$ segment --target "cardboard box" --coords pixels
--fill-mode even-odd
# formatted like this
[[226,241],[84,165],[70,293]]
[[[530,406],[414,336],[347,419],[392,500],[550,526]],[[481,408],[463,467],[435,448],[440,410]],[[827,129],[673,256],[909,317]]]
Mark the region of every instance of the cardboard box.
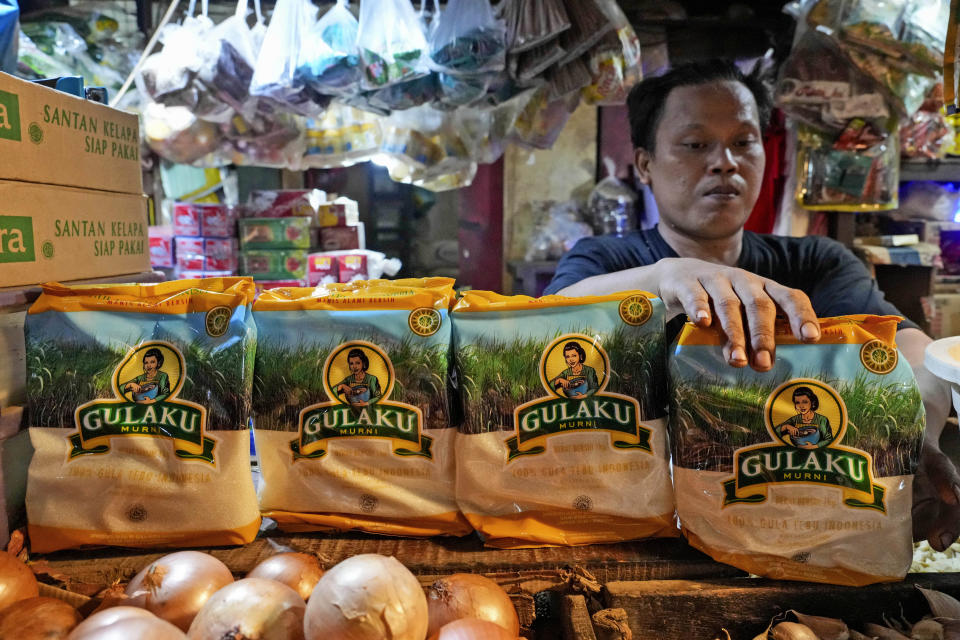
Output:
[[139,152],[140,148],[137,116],[32,83],[0,72],[0,179],[24,181],[135,194],[143,192]]
[[174,206],[174,218],[173,231],[178,236],[196,236],[222,238],[228,238],[236,236],[236,213],[233,208],[222,204],[206,204],[177,202]]
[[325,227],[320,229],[320,246],[323,251],[357,250],[364,248],[361,233],[359,227],[355,226],[348,227]]
[[307,283],[311,286],[316,286],[320,284],[332,284],[338,282],[338,262],[336,256],[332,256],[324,254],[310,254],[309,258],[307,276]]
[[146,197],[142,195],[114,193],[12,181],[0,180],[0,288],[35,284],[55,280],[78,280],[150,271]]
[[347,254],[337,256],[338,264],[339,279],[341,283],[348,283],[355,280],[363,280],[368,279],[367,262],[367,256],[364,254]]
[[255,280],[305,280],[307,273],[308,253],[303,250],[243,250],[241,254],[241,260],[242,274],[250,276]]
[[346,198],[339,198],[334,201],[319,205],[317,212],[319,226],[324,227],[346,227],[358,225],[359,220],[358,207],[357,202]]
[[936,294],[920,299],[928,322],[930,326],[930,335],[936,339],[960,335],[960,294]]

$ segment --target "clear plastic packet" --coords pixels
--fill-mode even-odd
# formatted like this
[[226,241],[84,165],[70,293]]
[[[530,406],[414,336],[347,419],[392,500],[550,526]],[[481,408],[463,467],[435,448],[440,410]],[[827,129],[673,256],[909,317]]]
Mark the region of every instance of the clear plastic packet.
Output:
[[903,40],[907,45],[910,57],[921,65],[936,73],[942,70],[949,22],[950,3],[944,1],[930,2],[915,0],[909,10],[905,14]]
[[835,41],[828,36],[815,30],[807,30],[796,44],[781,69],[775,92],[776,105],[793,118],[813,126],[839,132],[852,117],[887,119],[889,110],[884,96],[870,79],[851,64]]
[[220,152],[228,154],[230,163],[240,165],[267,166],[294,169],[299,167],[299,158],[303,155],[305,122],[303,117],[282,111],[268,115],[259,110],[252,119],[247,120],[238,114],[228,122],[221,124],[220,129],[226,144]]
[[489,0],[449,0],[444,11],[432,21],[430,28],[430,56],[434,64],[441,70],[448,73],[473,73],[499,71],[505,69],[506,31],[504,23],[496,17]]
[[387,111],[397,111],[409,109],[433,102],[439,95],[438,77],[436,73],[429,74],[398,83],[391,84],[380,89],[366,93],[365,98],[367,103],[375,108]]
[[467,106],[483,99],[486,94],[494,75],[489,73],[467,74],[458,74],[438,73],[437,78],[438,94],[435,99],[438,107],[453,108]]
[[906,0],[858,0],[848,3],[841,19],[841,28],[844,39],[866,48],[874,50],[894,58],[902,57],[904,48],[899,39],[899,35],[902,31],[906,12],[910,2]]
[[329,168],[344,167],[369,160],[379,150],[381,141],[380,118],[367,112],[334,102],[320,118],[306,120],[306,144],[303,161],[306,166],[320,168]]
[[953,129],[947,123],[942,113],[920,110],[910,118],[907,124],[901,127],[900,136],[901,153],[902,157],[937,160],[945,157],[953,136]]
[[303,40],[305,26],[311,23],[316,14],[316,9],[310,0],[278,0],[276,4],[257,59],[250,87],[250,94],[272,99],[301,115],[311,116],[321,112],[326,105],[316,92],[309,88],[297,74],[298,56]]
[[145,141],[160,156],[172,162],[183,164],[193,164],[199,162],[218,150],[223,142],[223,137],[217,125],[197,118],[187,107],[168,107],[158,103],[149,103],[143,111],[143,130]]
[[550,87],[539,87],[516,119],[513,130],[509,137],[510,141],[527,148],[542,149],[550,149],[580,102],[580,94],[575,92],[559,99],[550,99]]
[[325,13],[305,34],[301,50],[297,72],[305,82],[321,93],[340,95],[356,93],[359,89],[361,74],[359,51],[357,45],[359,23],[349,8],[349,0],[337,0],[336,4]]
[[889,58],[856,48],[848,48],[847,54],[857,68],[872,78],[881,88],[888,101],[896,110],[902,118],[912,115],[919,109],[927,94],[937,82],[937,78],[907,71],[889,63]]
[[545,78],[549,84],[551,99],[559,99],[572,93],[580,91],[591,84],[592,80],[590,71],[583,59],[575,59],[567,63],[554,67],[547,71]]
[[534,230],[530,238],[525,257],[526,261],[542,261],[559,259],[573,247],[580,239],[594,235],[593,229],[584,220],[578,205],[576,201],[567,201],[553,204],[537,222]]
[[582,56],[601,40],[607,32],[614,30],[614,26],[609,17],[598,6],[596,0],[563,0],[572,27],[560,34],[560,42],[566,53],[561,63],[566,64]]
[[369,90],[378,89],[395,83],[408,81],[428,73],[428,47],[423,27],[409,0],[364,0],[360,8],[358,43],[363,73],[362,88]]
[[960,103],[958,103],[958,83],[960,79],[957,73],[958,51],[960,43],[958,39],[958,23],[960,23],[960,3],[951,2],[949,16],[946,41],[944,51],[944,65],[943,70],[944,86],[943,90],[945,111],[948,116],[953,116],[960,111]]
[[839,136],[834,137],[802,124],[798,126],[798,145],[796,201],[804,208],[816,210],[865,211],[891,210],[897,208],[899,179],[899,131],[896,123],[892,117],[885,130],[862,119],[853,119]]
[[609,33],[590,51],[588,63],[592,77],[592,83],[582,91],[584,100],[587,104],[609,105],[624,104],[631,88],[642,79],[642,63],[640,42],[635,31],[615,0],[598,0],[598,4],[614,25],[616,33]]
[[567,13],[563,0],[503,0],[498,7],[507,29],[507,48],[510,53],[519,53],[543,45],[571,28],[571,21]]

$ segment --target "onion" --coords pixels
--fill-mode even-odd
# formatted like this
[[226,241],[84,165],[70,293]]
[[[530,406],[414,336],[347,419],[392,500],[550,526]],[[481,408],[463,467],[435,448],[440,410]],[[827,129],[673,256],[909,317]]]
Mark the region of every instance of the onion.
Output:
[[428,627],[426,599],[418,579],[395,558],[374,554],[361,554],[347,559],[333,567],[321,577],[306,606],[305,625],[305,640],[424,640]]
[[188,629],[193,619],[206,602],[216,591],[233,582],[233,577],[229,569],[219,560],[208,554],[195,551],[182,551],[163,556],[139,572],[128,585],[125,592],[131,598],[125,602],[130,605],[142,607],[184,631]]
[[186,636],[177,627],[159,618],[142,608],[125,606],[120,606],[104,610],[91,616],[77,626],[66,639],[71,640],[186,640]]
[[437,633],[430,636],[428,640],[517,640],[517,634],[512,634],[499,625],[485,620],[466,618],[447,623]]
[[20,640],[64,640],[82,618],[74,607],[64,601],[47,597],[36,597],[18,601],[0,612],[0,639],[13,638]]
[[38,596],[39,590],[36,578],[32,570],[16,557],[4,551],[0,551],[0,611],[17,601]]
[[298,593],[289,587],[276,581],[262,578],[246,578],[226,586],[212,596],[193,620],[187,635],[190,640],[304,640],[303,621],[306,604]]
[[429,621],[428,637],[436,634],[445,624],[464,618],[470,618],[488,621],[499,625],[512,634],[511,638],[516,638],[519,634],[519,621],[517,613],[506,591],[494,581],[481,575],[458,573],[437,580],[426,589]]
[[315,555],[293,552],[275,554],[261,562],[247,574],[246,578],[260,578],[274,580],[291,587],[306,601],[309,599],[310,595],[323,573],[319,560]]

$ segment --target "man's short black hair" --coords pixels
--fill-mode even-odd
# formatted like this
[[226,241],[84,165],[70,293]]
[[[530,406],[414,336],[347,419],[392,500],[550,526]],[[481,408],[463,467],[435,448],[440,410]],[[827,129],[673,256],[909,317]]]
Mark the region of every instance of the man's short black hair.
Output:
[[664,106],[671,91],[678,87],[729,81],[740,82],[752,93],[757,103],[760,128],[764,129],[769,119],[772,106],[772,100],[768,89],[755,74],[744,75],[733,62],[722,59],[711,59],[677,66],[662,75],[643,80],[630,91],[627,101],[632,141],[634,148],[643,148],[652,154],[655,150],[655,137]]

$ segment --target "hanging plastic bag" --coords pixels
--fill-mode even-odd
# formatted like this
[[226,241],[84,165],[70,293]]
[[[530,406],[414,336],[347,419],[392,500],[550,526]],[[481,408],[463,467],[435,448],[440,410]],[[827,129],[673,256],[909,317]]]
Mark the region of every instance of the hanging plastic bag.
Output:
[[640,42],[635,31],[615,0],[598,0],[598,5],[611,21],[617,31],[607,34],[589,53],[589,66],[593,81],[583,92],[583,98],[588,104],[609,105],[623,105],[631,88],[642,79],[642,66]]
[[190,164],[200,161],[219,149],[223,141],[222,136],[216,125],[199,119],[185,107],[167,107],[159,103],[149,103],[143,111],[143,129],[146,142],[161,157],[175,163]]
[[428,73],[427,41],[421,24],[410,0],[364,0],[360,8],[358,44],[363,72],[362,87],[371,90],[410,80]]
[[560,34],[560,43],[567,53],[560,63],[565,64],[579,58],[593,47],[610,31],[614,29],[614,25],[604,12],[600,10],[596,0],[563,0],[572,27]]
[[497,19],[488,0],[450,0],[439,18],[435,18],[430,39],[430,56],[435,65],[446,73],[474,73],[492,71],[501,71],[505,68],[506,28],[502,20]]
[[310,116],[321,112],[325,105],[316,93],[307,87],[297,74],[298,54],[302,45],[304,25],[311,23],[316,13],[316,9],[309,0],[278,0],[265,35],[257,60],[250,87],[251,94],[275,100],[298,114]]
[[[236,113],[251,119],[257,108],[257,99],[250,96],[250,85],[258,52],[258,46],[254,34],[246,22],[248,0],[239,0],[235,13],[213,28],[206,40],[199,45],[204,63],[198,70],[197,77],[213,96],[208,100],[219,101],[224,107],[219,117],[205,117],[205,119],[226,122]],[[254,0],[258,26],[262,24],[259,0]]]
[[359,23],[349,9],[349,0],[337,0],[337,4],[328,10],[305,34],[297,73],[319,93],[338,95],[348,95],[358,92],[361,78],[359,51],[357,46]]
[[507,47],[509,52],[516,54],[545,44],[571,28],[571,22],[564,4],[563,0],[503,0],[498,7],[507,29]]
[[514,128],[510,135],[510,140],[526,148],[541,149],[550,149],[580,102],[579,93],[572,93],[560,99],[550,99],[551,87],[540,87],[515,121]]

